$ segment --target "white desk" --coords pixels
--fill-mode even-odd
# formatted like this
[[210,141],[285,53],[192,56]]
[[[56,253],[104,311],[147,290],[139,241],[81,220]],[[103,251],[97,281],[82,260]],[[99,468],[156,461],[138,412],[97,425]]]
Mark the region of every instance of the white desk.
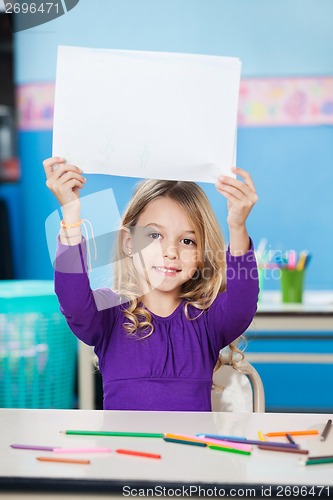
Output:
[[[271,493],[283,492],[286,485],[305,486],[309,487],[321,485],[326,487],[320,498],[327,498],[329,493],[333,496],[333,464],[310,466],[300,465],[299,460],[306,455],[259,450],[255,445],[250,456],[217,451],[201,447],[169,443],[160,438],[144,438],[77,436],[60,434],[60,430],[71,429],[195,434],[200,432],[247,436],[256,440],[258,429],[264,432],[306,429],[317,429],[321,432],[328,418],[327,414],[209,413],[85,411],[79,410],[35,410],[1,409],[0,413],[1,439],[0,470],[0,498],[11,498],[7,491],[33,491],[58,493],[72,491],[89,493],[108,492],[121,494],[125,485],[137,488],[200,486],[205,489],[222,488],[229,494],[232,488],[238,490],[249,488],[260,493],[262,487],[273,487]],[[12,449],[10,443],[52,446],[107,446],[113,449],[125,448],[162,454],[161,460],[121,455],[114,453],[104,455],[90,454],[90,465],[67,464],[39,462],[35,457],[53,454],[49,452]],[[332,454],[333,444],[332,430],[326,441],[322,443],[318,436],[298,437],[297,442],[312,455]],[[83,459],[88,454],[80,454]]]

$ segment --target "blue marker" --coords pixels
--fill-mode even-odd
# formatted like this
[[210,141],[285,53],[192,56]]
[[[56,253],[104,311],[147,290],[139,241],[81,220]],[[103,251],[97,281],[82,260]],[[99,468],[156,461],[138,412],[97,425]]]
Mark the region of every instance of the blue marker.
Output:
[[208,438],[215,439],[230,441],[235,441],[233,442],[242,441],[246,441],[246,438],[244,437],[225,436],[222,435],[208,434],[195,434],[197,435],[195,436]]
[[284,448],[289,449],[291,448],[296,449],[300,448],[298,444],[285,443],[272,441],[265,441],[248,439],[243,437],[239,437],[225,436],[210,434],[196,434],[202,437],[228,441],[233,442],[241,442],[245,444],[262,445],[268,445],[273,446],[279,448]]

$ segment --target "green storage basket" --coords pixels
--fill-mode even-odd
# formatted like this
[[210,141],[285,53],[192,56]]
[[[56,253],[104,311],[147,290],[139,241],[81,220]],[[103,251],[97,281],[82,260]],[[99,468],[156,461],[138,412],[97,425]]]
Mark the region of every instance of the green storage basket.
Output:
[[58,301],[54,291],[54,281],[43,281],[15,280],[13,281],[0,281],[0,407],[13,408],[73,408],[75,399],[75,379],[77,359],[77,340],[69,328],[60,310]]

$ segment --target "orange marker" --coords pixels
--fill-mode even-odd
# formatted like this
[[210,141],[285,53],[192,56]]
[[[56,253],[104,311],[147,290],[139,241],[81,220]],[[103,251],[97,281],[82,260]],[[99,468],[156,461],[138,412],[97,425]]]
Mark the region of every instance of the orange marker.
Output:
[[316,435],[319,434],[318,430],[305,430],[301,431],[295,431],[277,432],[273,432],[265,433],[266,436],[271,437],[285,437],[287,433],[288,434],[292,436],[312,435]]
[[169,433],[165,433],[164,436],[164,438],[172,439],[177,440],[188,441],[198,443],[204,443],[205,441],[204,439],[199,437],[188,435],[181,435]]
[[63,463],[82,464],[90,464],[90,460],[82,459],[71,459],[63,458],[43,457],[36,457],[37,460],[47,462],[58,462]]
[[160,454],[156,454],[144,452],[135,451],[133,450],[122,449],[118,449],[117,448],[116,453],[128,455],[138,456],[142,457],[160,459],[161,457],[161,455]]

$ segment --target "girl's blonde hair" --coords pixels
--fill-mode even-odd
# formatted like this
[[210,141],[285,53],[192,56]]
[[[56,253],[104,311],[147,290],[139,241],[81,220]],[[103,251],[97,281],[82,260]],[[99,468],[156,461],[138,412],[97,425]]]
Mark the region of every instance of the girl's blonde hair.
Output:
[[[181,286],[180,299],[187,299],[185,306],[185,315],[189,320],[188,306],[192,305],[202,311],[210,306],[220,291],[224,291],[226,286],[226,278],[225,245],[219,224],[206,195],[202,189],[194,182],[164,180],[145,180],[138,185],[130,202],[125,210],[122,220],[122,226],[132,232],[137,223],[140,215],[150,202],[160,197],[165,197],[174,201],[182,208],[193,225],[196,237],[199,260],[198,269],[194,276]],[[124,323],[125,330],[130,334],[134,335],[140,333],[142,338],[152,335],[153,329],[151,313],[140,304],[140,292],[135,268],[132,260],[123,249],[123,235],[120,230],[117,243],[114,272],[114,287],[117,292],[128,301],[123,311],[128,321]]]

